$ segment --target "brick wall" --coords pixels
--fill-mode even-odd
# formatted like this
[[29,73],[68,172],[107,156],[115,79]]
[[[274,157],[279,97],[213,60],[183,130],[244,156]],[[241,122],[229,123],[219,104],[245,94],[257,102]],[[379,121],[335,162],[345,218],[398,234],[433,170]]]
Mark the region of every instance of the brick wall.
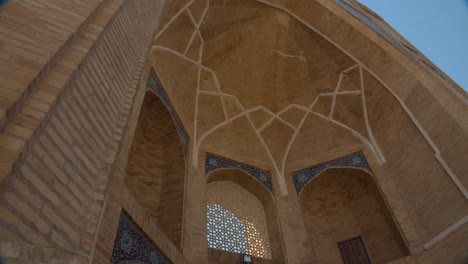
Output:
[[356,182],[352,186],[351,184],[345,189],[345,193],[349,194],[348,199],[353,199],[353,216],[358,220],[361,233],[365,240],[369,251],[375,263],[384,263],[410,254],[405,245],[389,211],[387,206],[384,202],[379,190],[372,180],[369,175],[351,175],[362,173],[356,171],[348,176],[358,178],[361,182],[357,183],[364,185],[360,191],[355,191],[360,187],[356,187]]
[[162,144],[158,137],[152,135],[151,132],[159,132],[158,125],[152,125],[153,121],[157,122],[159,126],[164,120],[168,113],[163,111],[161,115],[154,111],[160,109],[155,103],[161,106],[160,102],[152,92],[147,92],[141,110],[133,141],[129,152],[127,168],[127,174],[125,178],[125,184],[130,191],[139,202],[141,206],[145,208],[155,221],[157,221],[160,202],[160,193],[162,181],[163,171],[162,167],[164,159],[164,151],[158,147],[158,143]]
[[[2,229],[0,240],[14,240],[25,248],[31,244],[38,245],[41,251],[58,248],[86,258],[91,252],[104,198],[104,194],[116,149],[115,143],[125,126],[139,76],[142,70],[157,21],[157,12],[160,4],[153,1],[129,1],[105,0],[96,11],[101,15],[88,17],[86,26],[78,37],[68,42],[59,60],[52,63],[44,79],[24,102],[19,112],[6,125],[0,140],[2,144],[2,159],[8,162],[2,169],[3,175],[7,175],[1,186],[0,224]],[[21,254],[21,259],[34,258],[34,255]],[[32,17],[23,8],[22,18]],[[61,14],[66,18],[75,21],[71,14]],[[71,33],[76,29],[64,23]],[[93,1],[85,1],[83,5],[92,5]],[[14,4],[27,4],[26,1],[18,1]],[[54,77],[63,81],[54,83]],[[29,24],[40,23],[32,19]],[[55,74],[63,70],[64,75]],[[10,11],[10,3],[5,10]],[[41,23],[39,28],[47,27]],[[77,13],[81,4],[76,9]]]
[[369,116],[369,122],[373,129],[375,137],[385,152],[387,162],[384,167],[392,176],[399,189],[402,198],[408,209],[410,215],[422,239],[427,242],[466,215],[468,211],[466,200],[434,155],[433,151],[422,135],[417,129],[396,100],[376,79],[365,73],[364,77],[367,90],[366,98]]
[[[165,233],[152,218],[146,209],[141,206],[139,202],[135,199],[126,187],[122,180],[116,177],[110,184],[108,191],[108,196],[101,221],[101,225],[97,240],[96,249],[93,253],[91,263],[109,263],[114,245],[119,220],[119,216],[122,210],[125,210],[143,232],[172,263],[177,264],[185,264],[189,263],[185,257]],[[123,176],[115,174],[114,176]]]
[[[203,167],[203,154],[199,155],[199,167],[187,166],[183,230],[181,244],[184,256],[144,210],[123,184],[128,156],[145,92],[149,66],[140,81],[140,76],[147,58],[157,67],[158,61],[146,56],[159,21],[163,27],[188,0],[165,1],[139,0],[87,0],[79,2],[14,0],[3,7],[0,16],[0,91],[0,249],[10,262],[32,262],[87,263],[91,254],[93,263],[108,263],[120,210],[125,207],[136,221],[175,263],[184,263],[188,257],[194,264],[208,261],[206,245],[206,222],[205,177]],[[373,94],[371,86],[368,98],[369,120],[388,162],[384,165],[377,164],[368,149],[364,148],[383,196],[383,203],[393,210],[382,219],[397,219],[397,225],[412,253],[420,253],[423,245],[467,214],[466,201],[436,159],[433,150],[396,101],[381,87]],[[466,187],[466,163],[463,159],[467,142],[464,128],[464,104],[444,89],[442,84],[413,65],[410,60],[393,51],[368,29],[351,21],[343,11],[334,9],[329,1],[284,1],[288,7],[341,45],[378,74],[406,103],[441,150],[442,156]],[[362,149],[362,143],[315,118],[308,118],[290,151],[285,172],[289,196],[279,195],[278,175],[273,175],[275,206],[266,207],[267,214],[279,216],[271,229],[280,228],[275,236],[284,236],[271,248],[282,249],[289,263],[309,263],[314,261],[311,244],[290,175],[294,171]],[[204,143],[202,150],[218,151],[231,158],[272,170],[269,158],[244,117],[211,134]],[[162,82],[183,89],[169,94],[170,99],[178,98],[175,107],[191,136],[193,108],[186,107],[194,100],[184,89],[191,89],[196,81],[196,68],[173,63],[166,53],[167,67],[155,70],[163,77]],[[453,263],[463,263],[467,258],[458,245],[466,243],[466,224],[427,252],[437,262],[443,262],[448,254],[453,255]],[[369,215],[373,212],[355,207],[358,212]],[[368,239],[382,240],[379,235]]]
[[128,160],[128,174],[124,181],[133,195],[154,219],[165,233],[170,237],[174,244],[180,247],[181,234],[185,167],[185,162],[181,143],[169,112],[152,91],[146,93]]
[[357,236],[362,236],[373,263],[383,263],[403,257],[407,252],[399,233],[394,226],[385,205],[381,201],[379,192],[374,185],[370,176],[361,171],[345,169],[332,169],[324,172],[306,186],[301,194],[301,204],[309,236],[311,240],[316,257],[323,263],[341,263],[341,256],[337,243]]
[[[109,9],[108,3],[101,0],[88,0],[71,5],[65,1],[12,1],[2,8],[0,15],[1,42],[2,46],[0,63],[5,70],[0,73],[2,90],[0,116],[0,125],[3,130],[7,122],[12,120],[20,111],[26,99],[40,86],[49,86],[54,96],[54,89],[60,89],[70,73],[70,67],[74,69],[91,47],[87,44],[93,42],[111,17],[103,17],[100,22],[93,19],[97,15],[101,15],[106,8],[111,15],[116,6]],[[50,75],[51,68],[55,74]]]

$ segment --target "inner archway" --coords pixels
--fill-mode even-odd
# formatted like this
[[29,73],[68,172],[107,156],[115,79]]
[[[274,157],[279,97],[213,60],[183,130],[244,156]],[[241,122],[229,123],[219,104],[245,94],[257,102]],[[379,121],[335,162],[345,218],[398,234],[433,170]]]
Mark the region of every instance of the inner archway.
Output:
[[182,231],[185,163],[182,145],[170,113],[161,100],[153,92],[148,91],[145,96],[128,159],[127,174],[124,182],[132,194],[147,211],[151,217],[166,234],[176,246],[180,248]]
[[353,254],[352,250],[346,252],[345,243],[352,241],[362,241],[362,249],[356,249],[366,254],[372,263],[386,263],[392,260],[399,259],[409,253],[376,184],[368,173],[358,169],[340,168],[333,168],[323,172],[305,186],[300,195],[300,201],[308,234],[317,258],[322,263],[344,263],[347,254]]
[[262,204],[255,196],[237,184],[231,181],[219,181],[207,184],[207,227],[208,231],[207,238],[209,248],[236,253],[246,253],[260,258],[271,259],[271,252],[265,214]]
[[[275,202],[271,193],[260,181],[239,169],[219,169],[209,173],[207,181],[207,210],[209,258],[209,263],[239,263],[239,253],[244,253],[241,248],[245,248],[249,254],[254,255],[254,263],[284,263],[284,258],[282,238],[280,231]],[[216,223],[216,219],[224,215],[229,216],[233,219],[222,219],[228,223],[241,224],[234,233],[237,233],[245,229],[245,237],[246,243],[238,246],[236,239],[229,239],[229,237],[243,237],[239,234],[233,236],[233,231],[229,230],[220,230],[212,225]],[[235,244],[235,251],[228,248],[224,249],[222,243]],[[221,241],[226,234],[228,239],[225,241]],[[223,251],[228,251],[233,253],[223,252]],[[239,222],[235,220],[239,218]]]

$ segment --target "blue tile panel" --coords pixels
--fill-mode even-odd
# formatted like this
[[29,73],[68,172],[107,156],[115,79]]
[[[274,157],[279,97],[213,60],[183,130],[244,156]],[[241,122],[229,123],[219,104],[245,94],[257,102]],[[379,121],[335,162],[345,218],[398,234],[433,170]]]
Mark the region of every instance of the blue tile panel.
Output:
[[189,138],[187,133],[181,122],[179,117],[173,107],[164,89],[157,78],[155,73],[152,70],[147,81],[147,87],[155,92],[160,99],[169,111],[174,123],[181,142],[183,146],[184,157],[186,160],[188,156],[187,156],[189,144]]
[[247,165],[234,161],[226,159],[222,157],[209,153],[207,153],[205,159],[205,173],[206,177],[211,171],[218,169],[227,168],[237,168],[256,178],[258,180],[272,192],[273,190],[271,175],[269,172]]
[[366,170],[371,173],[372,173],[371,169],[367,162],[366,158],[362,152],[359,152],[340,158],[308,168],[297,172],[293,174],[293,178],[297,194],[299,194],[304,186],[311,180],[318,175],[323,171],[330,167],[347,167],[347,168],[351,167],[358,168]]
[[112,253],[111,264],[138,263],[163,264],[167,264],[171,263],[163,255],[153,244],[132,220],[122,210],[120,217],[119,224],[113,250]]

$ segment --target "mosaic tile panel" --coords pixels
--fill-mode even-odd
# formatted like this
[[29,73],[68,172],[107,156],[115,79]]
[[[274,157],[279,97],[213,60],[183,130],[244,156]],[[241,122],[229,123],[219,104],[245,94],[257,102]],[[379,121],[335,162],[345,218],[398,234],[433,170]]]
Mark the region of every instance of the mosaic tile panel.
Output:
[[123,211],[120,216],[119,224],[112,254],[111,263],[114,264],[142,263],[155,264],[168,264],[172,263],[165,258],[146,236],[126,214]]
[[147,81],[147,88],[148,88],[154,91],[169,111],[173,120],[175,126],[180,139],[183,146],[184,157],[186,160],[188,156],[187,156],[189,144],[189,139],[188,135],[170,101],[164,89],[157,78],[155,73],[152,70]]
[[293,174],[293,178],[297,194],[299,194],[304,186],[312,179],[323,171],[330,167],[352,167],[364,169],[370,172],[372,172],[363,153],[362,152],[359,152],[340,158],[324,163],[299,171]]
[[205,160],[205,173],[206,177],[211,171],[218,169],[227,168],[237,168],[256,178],[258,180],[266,187],[272,192],[273,190],[271,175],[269,172],[247,165],[234,161],[226,159],[221,157],[207,152]]

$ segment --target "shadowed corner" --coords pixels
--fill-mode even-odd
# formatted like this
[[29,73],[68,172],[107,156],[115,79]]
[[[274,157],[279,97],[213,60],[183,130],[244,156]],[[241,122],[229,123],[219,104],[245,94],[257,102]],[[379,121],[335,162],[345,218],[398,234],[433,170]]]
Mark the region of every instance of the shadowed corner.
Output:
[[468,0],[464,0],[465,5],[468,10]]

